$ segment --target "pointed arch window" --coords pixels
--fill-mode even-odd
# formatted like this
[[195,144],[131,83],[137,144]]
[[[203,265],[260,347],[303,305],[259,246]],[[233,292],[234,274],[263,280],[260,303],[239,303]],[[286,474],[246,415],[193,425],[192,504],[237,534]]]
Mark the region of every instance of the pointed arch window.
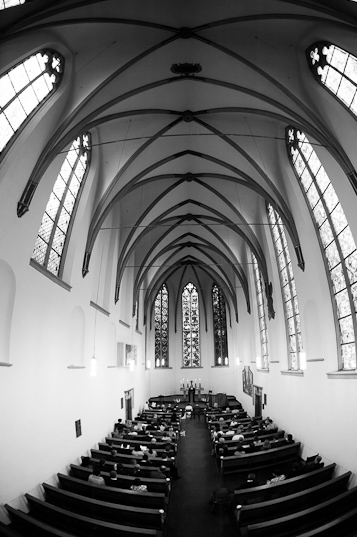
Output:
[[263,288],[263,282],[261,274],[257,260],[254,254],[252,252],[252,260],[256,293],[258,310],[259,326],[260,333],[261,351],[262,354],[261,363],[256,365],[261,369],[269,369],[268,341],[267,332],[267,328],[265,308],[265,304]]
[[275,252],[277,260],[282,293],[289,344],[288,370],[300,370],[300,355],[303,351],[301,333],[300,319],[297,295],[291,260],[286,237],[283,223],[277,211],[268,203],[267,210],[268,220],[273,240]]
[[11,140],[14,135],[45,99],[57,89],[62,78],[64,60],[58,53],[51,50],[43,50],[29,57],[24,61],[10,70],[0,78],[0,153],[4,149]]
[[78,137],[73,143],[67,154],[64,162],[58,175],[44,214],[36,241],[32,256],[32,259],[44,267],[54,275],[60,276],[61,264],[65,251],[66,242],[73,222],[73,217],[89,166],[91,146],[90,145],[90,135],[87,133]]
[[155,316],[155,368],[164,368],[169,366],[169,293],[166,284],[164,283],[156,296],[154,308]]
[[188,368],[200,367],[201,363],[200,358],[200,336],[199,313],[199,297],[197,289],[192,283],[188,283],[184,288],[182,294],[182,315],[183,337],[183,367]]
[[308,48],[306,52],[310,69],[320,84],[327,88],[355,117],[357,114],[357,58],[343,49],[325,41],[315,43]]
[[292,127],[288,127],[286,133],[286,141],[290,160],[308,204],[313,220],[318,231],[319,242],[324,254],[325,267],[329,277],[339,329],[340,347],[340,362],[339,367],[344,370],[356,370],[356,342],[357,324],[356,320],[357,306],[357,251],[355,242],[342,207],[335,191],[317,155],[305,134]]
[[229,366],[228,352],[227,331],[226,308],[225,299],[222,290],[215,284],[212,285],[212,299],[213,319],[214,341],[214,366]]

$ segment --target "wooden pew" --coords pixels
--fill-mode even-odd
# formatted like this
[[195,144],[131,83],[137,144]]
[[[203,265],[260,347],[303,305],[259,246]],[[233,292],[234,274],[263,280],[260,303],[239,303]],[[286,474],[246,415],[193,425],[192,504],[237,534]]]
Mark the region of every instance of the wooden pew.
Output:
[[275,537],[289,537],[297,534],[299,535],[303,532],[311,531],[320,526],[325,525],[350,511],[355,509],[357,498],[357,486],[337,496],[318,505],[289,515],[281,517],[261,523],[251,524],[240,529],[241,537],[266,537],[271,535]]
[[356,507],[326,523],[310,531],[299,534],[299,537],[336,537],[338,534],[342,537],[352,537],[356,535],[355,531],[357,526],[357,507]]
[[87,516],[77,514],[62,508],[54,506],[29,494],[24,494],[30,507],[30,512],[32,516],[44,522],[52,525],[62,530],[72,532],[76,535],[86,537],[91,534],[98,535],[102,537],[144,537],[151,536],[156,537],[162,533],[155,529],[142,528],[131,526],[127,526],[120,524],[104,521]]
[[[98,445],[99,450],[111,452],[112,449],[116,449],[119,455],[130,455],[133,449],[140,451],[140,443],[135,446],[130,442],[126,443],[129,448],[124,447],[122,448],[120,447],[122,442],[114,443],[112,445],[106,444],[108,443],[99,442]],[[151,446],[157,453],[158,457],[165,456],[166,452],[164,448],[156,447],[156,443]],[[172,450],[174,453],[174,446],[172,446]]]
[[6,525],[1,522],[0,523],[0,536],[3,537],[23,537],[24,534],[18,530],[15,530],[13,524],[10,524]]
[[333,463],[318,470],[271,484],[267,485],[263,485],[246,489],[237,489],[234,491],[235,497],[235,505],[243,505],[266,501],[296,493],[310,487],[316,486],[329,480],[332,478],[336,465]]
[[[119,453],[115,456],[111,455],[110,450],[101,450],[91,449],[91,456],[94,458],[102,458],[109,461],[115,462],[119,462],[125,464],[132,464],[131,462],[135,457],[140,463],[140,458],[133,456],[135,455],[129,454],[127,455]],[[154,466],[160,466],[164,465],[171,468],[175,463],[175,457],[171,457],[166,459],[161,457],[152,457],[150,460]]]
[[[155,492],[167,494],[169,493],[170,483],[170,478],[163,479],[141,478],[141,482],[148,487],[148,492]],[[92,469],[72,464],[70,466],[73,476],[87,481],[90,474],[93,474]],[[131,476],[118,474],[118,483],[119,488],[128,489],[133,485],[135,480],[135,476]],[[110,478],[109,472],[101,472],[101,475],[106,479]]]
[[[5,507],[11,517],[12,525],[21,537],[73,537],[73,533],[68,533],[43,522],[20,510],[14,508],[5,503]],[[3,535],[7,537],[7,533]]]
[[279,466],[284,463],[293,461],[297,459],[300,448],[300,442],[296,442],[292,444],[278,448],[273,448],[269,450],[246,454],[239,456],[220,457],[220,470],[222,474],[235,472],[248,471],[274,466]]
[[46,501],[56,506],[61,507],[79,514],[112,522],[119,522],[125,525],[156,529],[162,530],[164,521],[164,509],[153,509],[122,505],[93,499],[43,483],[43,487],[46,495]]
[[[105,437],[105,443],[112,449],[121,449],[121,445],[126,446],[130,446],[135,449],[140,449],[140,446],[151,447],[157,451],[157,452],[165,452],[165,447],[168,443],[175,453],[177,449],[177,445],[176,441],[158,441],[154,443],[151,442],[151,439],[143,441],[139,439],[137,440],[135,436],[134,436],[129,439],[124,439]],[[103,443],[100,444],[103,445]]]
[[[156,472],[160,471],[160,467],[156,466],[151,466],[147,465],[147,466],[140,465],[140,472],[149,477],[148,472],[151,478],[156,479],[155,474]],[[125,464],[123,466],[124,470],[124,474],[129,475],[136,475],[136,465],[131,465]],[[111,461],[106,461],[103,470],[109,472],[113,470],[116,463]],[[92,466],[100,464],[100,458],[91,458],[90,463]],[[170,479],[170,469],[168,466],[166,469],[161,471]]]
[[73,492],[92,498],[109,502],[146,508],[161,509],[166,509],[167,505],[167,496],[163,493],[140,493],[136,491],[129,490],[106,486],[96,486],[82,479],[58,473],[58,479],[63,489]]
[[315,506],[340,494],[346,491],[351,474],[350,471],[340,476],[305,490],[279,498],[267,501],[239,507],[236,510],[238,526],[242,526],[260,522],[264,522],[279,517],[287,515]]

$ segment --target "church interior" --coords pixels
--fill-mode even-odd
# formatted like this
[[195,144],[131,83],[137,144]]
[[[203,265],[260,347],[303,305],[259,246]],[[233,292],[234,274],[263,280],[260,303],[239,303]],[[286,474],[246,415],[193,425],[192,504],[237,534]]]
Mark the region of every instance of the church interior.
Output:
[[41,483],[50,483],[112,432],[115,422],[134,419],[151,397],[185,402],[191,387],[203,403],[227,395],[239,401],[248,416],[271,417],[279,429],[291,432],[299,443],[302,460],[319,453],[326,465],[334,463],[336,476],[351,471],[350,487],[357,486],[357,429],[353,417],[357,407],[357,153],[355,148],[357,125],[357,4],[351,0],[129,0],[1,0],[0,5],[0,390],[1,412],[0,475],[0,521],[6,525],[10,519],[4,504],[23,509],[25,493],[41,496]]

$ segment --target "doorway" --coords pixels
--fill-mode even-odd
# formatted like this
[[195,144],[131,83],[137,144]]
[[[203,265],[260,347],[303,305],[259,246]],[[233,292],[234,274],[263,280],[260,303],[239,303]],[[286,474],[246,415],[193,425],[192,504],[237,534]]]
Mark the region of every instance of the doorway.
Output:
[[255,385],[254,384],[253,389],[254,405],[255,413],[255,417],[261,417],[262,415],[262,404],[263,392],[263,388]]
[[132,390],[125,391],[125,415],[126,423],[130,422],[132,421],[132,417],[134,402],[134,389],[130,389]]

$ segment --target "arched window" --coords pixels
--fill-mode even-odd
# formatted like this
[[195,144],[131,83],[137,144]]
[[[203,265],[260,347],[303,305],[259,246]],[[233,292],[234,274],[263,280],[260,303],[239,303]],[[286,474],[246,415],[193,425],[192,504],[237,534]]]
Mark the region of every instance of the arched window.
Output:
[[355,115],[357,115],[357,97],[356,93],[357,87],[357,58],[346,51],[328,42],[317,42],[307,49],[307,57],[311,71],[320,83],[332,93],[336,97]]
[[357,256],[356,245],[341,204],[325,170],[305,134],[289,126],[286,132],[286,141],[290,160],[297,176],[317,229],[321,247],[324,253],[325,266],[330,279],[335,306],[335,310],[338,322],[341,352],[341,361],[340,368],[347,370],[356,369],[356,342],[357,280]]
[[303,351],[301,335],[301,329],[298,302],[292,266],[288,246],[282,221],[277,211],[268,203],[267,210],[267,214],[274,245],[278,266],[283,299],[289,343],[289,349],[288,370],[300,370],[300,358],[299,354]]
[[0,78],[0,150],[1,152],[26,120],[45,99],[56,90],[62,78],[63,66],[63,58],[57,53],[51,50],[43,50],[29,57],[23,62],[14,67]]
[[155,313],[155,368],[169,367],[169,296],[167,287],[164,283],[156,296],[154,309]]
[[229,365],[228,354],[227,332],[226,309],[225,299],[221,289],[215,284],[212,285],[212,300],[213,318],[214,340],[214,362],[215,366],[225,366]]
[[25,3],[25,0],[0,0],[0,10],[3,10],[12,7],[20,5]]
[[200,337],[199,314],[199,296],[196,288],[192,283],[188,283],[183,290],[182,295],[182,315],[183,337],[183,367],[200,367]]
[[90,136],[88,133],[78,137],[73,143],[67,154],[56,181],[45,211],[36,241],[32,257],[34,260],[56,276],[60,276],[60,267],[64,252],[66,240],[69,234],[71,221],[76,208],[76,204],[89,166],[90,148]]
[[269,369],[268,343],[266,318],[263,285],[261,274],[257,260],[254,254],[252,252],[252,260],[254,276],[256,291],[258,310],[259,326],[260,333],[261,351],[262,355],[261,358],[260,363],[257,363],[257,367],[261,369]]

